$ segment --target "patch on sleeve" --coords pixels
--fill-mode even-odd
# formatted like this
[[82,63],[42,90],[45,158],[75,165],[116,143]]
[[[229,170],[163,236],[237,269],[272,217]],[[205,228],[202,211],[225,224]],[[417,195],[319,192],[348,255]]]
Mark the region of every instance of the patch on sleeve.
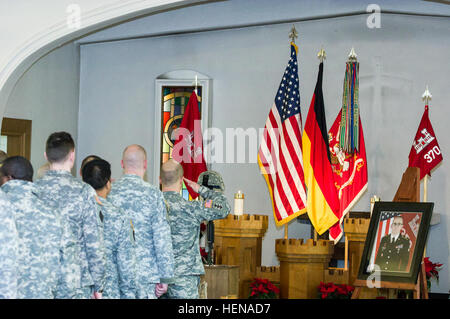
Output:
[[211,208],[213,205],[213,201],[210,199],[206,200],[205,199],[204,206],[206,208]]

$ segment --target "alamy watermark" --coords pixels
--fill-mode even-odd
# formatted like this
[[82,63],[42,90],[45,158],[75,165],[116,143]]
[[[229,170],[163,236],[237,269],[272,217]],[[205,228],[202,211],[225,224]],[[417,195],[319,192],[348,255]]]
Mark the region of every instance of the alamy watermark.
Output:
[[366,24],[368,28],[372,29],[377,28],[377,29],[381,28],[381,8],[379,5],[375,4],[369,4],[366,9],[366,12],[371,13],[368,17],[366,21]]
[[[263,128],[226,128],[225,132],[221,129],[212,127],[204,130],[201,135],[196,135],[184,128],[178,128],[172,132],[171,140],[175,141],[181,138],[185,142],[176,144],[172,151],[172,157],[181,160],[186,163],[197,163],[202,161],[200,143],[200,137],[203,145],[203,154],[207,163],[216,163],[220,164],[227,163],[257,163],[257,157],[260,145],[265,140],[270,142],[262,144],[267,146],[263,146],[262,151],[266,156],[268,162],[262,164],[269,167],[272,163],[269,160],[278,156],[279,148],[280,133],[278,129],[273,129],[267,130]],[[197,120],[194,123],[194,130],[201,131],[201,121]]]
[[69,4],[66,8],[67,17],[66,21],[68,29],[73,29],[78,30],[81,26],[81,8],[79,4],[78,4],[72,3],[74,4]]

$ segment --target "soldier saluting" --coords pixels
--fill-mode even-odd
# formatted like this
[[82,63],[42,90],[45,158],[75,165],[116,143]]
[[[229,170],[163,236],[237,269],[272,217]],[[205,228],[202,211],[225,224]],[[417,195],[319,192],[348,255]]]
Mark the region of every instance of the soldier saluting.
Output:
[[[168,220],[170,225],[175,262],[175,278],[174,283],[169,284],[167,294],[163,297],[177,299],[199,299],[198,286],[200,282],[200,275],[205,273],[203,264],[201,259],[199,243],[200,224],[205,220],[210,221],[225,218],[229,213],[231,209],[226,197],[220,192],[211,189],[184,178],[185,183],[201,196],[205,200],[199,201],[187,201],[180,195],[183,179],[183,169],[181,165],[172,159],[162,165],[160,180],[168,212]],[[211,174],[210,182],[214,183],[213,179],[220,179],[216,184],[224,185],[218,174],[213,175],[211,171],[206,171]]]
[[402,235],[400,232],[403,226],[403,218],[400,216],[395,216],[391,225],[391,232],[381,239],[375,263],[384,271],[405,271],[409,260],[409,251],[410,243],[409,239]]

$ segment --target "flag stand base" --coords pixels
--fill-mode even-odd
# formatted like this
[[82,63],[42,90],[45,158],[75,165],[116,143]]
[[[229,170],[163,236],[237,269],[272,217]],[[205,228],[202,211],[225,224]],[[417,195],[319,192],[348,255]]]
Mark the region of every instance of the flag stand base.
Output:
[[214,221],[215,228],[214,241],[216,260],[216,265],[236,265],[240,266],[239,277],[239,298],[248,298],[248,295],[244,295],[248,290],[245,285],[249,280],[252,281],[256,274],[256,269],[261,266],[262,250],[262,239],[268,227],[268,216],[264,215],[256,215],[244,214],[239,216],[230,214],[225,218]]
[[324,240],[315,241],[311,239],[304,240],[302,239],[276,239],[275,246],[275,250],[280,263],[280,299],[313,299],[317,298],[317,288],[320,283],[324,281],[325,273],[334,250],[334,246],[332,241]]

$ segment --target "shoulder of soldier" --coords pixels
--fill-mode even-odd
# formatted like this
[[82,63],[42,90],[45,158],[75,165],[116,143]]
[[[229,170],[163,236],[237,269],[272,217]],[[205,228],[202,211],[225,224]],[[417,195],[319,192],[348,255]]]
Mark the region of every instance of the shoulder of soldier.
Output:
[[390,242],[390,234],[383,236],[380,241],[380,243],[386,242],[386,241]]
[[404,235],[400,235],[400,239],[403,241],[409,242],[409,239]]
[[101,202],[103,204],[98,206],[100,207],[106,211],[109,215],[116,217],[116,216],[120,216],[124,214],[124,211],[120,208],[111,203],[110,200],[106,199],[102,199]]
[[7,196],[1,188],[0,191],[0,205],[2,208],[0,211],[7,210],[3,208],[9,208],[13,207],[10,205],[12,205],[10,201]]
[[146,194],[153,200],[162,200],[164,199],[163,192],[157,187],[156,186],[144,181],[143,180],[142,189],[140,190]]

